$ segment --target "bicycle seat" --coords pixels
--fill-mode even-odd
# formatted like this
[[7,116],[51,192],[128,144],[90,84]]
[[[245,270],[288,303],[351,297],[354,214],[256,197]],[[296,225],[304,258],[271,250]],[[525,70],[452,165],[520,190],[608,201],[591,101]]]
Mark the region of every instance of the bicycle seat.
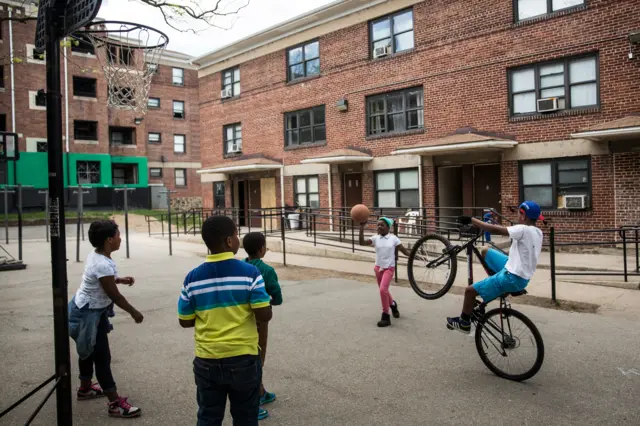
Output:
[[510,292],[504,294],[510,296],[515,297],[528,294],[526,290],[520,290],[522,291],[514,292]]

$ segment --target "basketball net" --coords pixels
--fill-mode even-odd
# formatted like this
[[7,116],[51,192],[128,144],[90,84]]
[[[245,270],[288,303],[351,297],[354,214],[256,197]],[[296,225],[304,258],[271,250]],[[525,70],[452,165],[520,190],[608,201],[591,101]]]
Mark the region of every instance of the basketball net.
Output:
[[161,32],[149,27],[138,24],[122,22],[105,22],[93,23],[82,30],[74,33],[75,38],[85,38],[91,42],[95,50],[96,57],[100,64],[108,84],[108,107],[128,109],[140,114],[145,114],[147,110],[150,86],[153,76],[157,71],[159,62],[168,43],[168,37]]

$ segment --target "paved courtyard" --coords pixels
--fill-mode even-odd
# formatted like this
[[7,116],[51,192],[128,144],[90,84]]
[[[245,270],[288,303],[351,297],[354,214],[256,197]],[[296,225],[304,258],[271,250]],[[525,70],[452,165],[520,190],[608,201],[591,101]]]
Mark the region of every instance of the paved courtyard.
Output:
[[[524,306],[516,306],[538,325],[546,345],[546,357],[540,373],[526,383],[513,383],[495,377],[480,361],[472,338],[447,331],[443,325],[444,316],[458,313],[462,298],[451,294],[435,301],[424,301],[407,288],[393,288],[394,296],[399,302],[403,316],[387,329],[376,328],[380,307],[374,282],[346,280],[328,272],[326,278],[300,270],[297,276],[282,283],[286,303],[274,309],[264,380],[268,389],[276,393],[279,399],[268,407],[272,416],[263,425],[539,425],[640,425],[637,395],[640,391],[640,331],[636,321],[605,315],[581,314]],[[143,409],[143,416],[130,422],[139,425],[195,425],[195,389],[191,367],[193,348],[192,331],[179,328],[175,310],[179,289],[186,272],[200,262],[201,246],[176,241],[173,258],[167,255],[166,241],[135,237],[131,243],[132,259],[125,259],[124,248],[114,256],[121,274],[136,276],[136,286],[122,289],[128,300],[146,316],[139,326],[118,309],[111,338],[114,374],[120,391]],[[25,242],[26,271],[0,273],[0,331],[3,362],[0,366],[1,408],[7,406],[53,373],[53,344],[49,246],[43,242]],[[122,420],[107,418],[104,401],[74,402],[74,425],[123,424]],[[1,420],[0,424],[22,425],[44,394],[40,394]],[[52,425],[55,421],[55,399],[50,400],[33,424]],[[79,285],[82,264],[69,261],[70,298]],[[74,260],[74,245],[69,245],[66,256]],[[82,259],[90,249],[87,241],[82,249]],[[73,371],[73,387],[77,386],[77,368]],[[75,352],[72,344],[72,355],[75,368]]]

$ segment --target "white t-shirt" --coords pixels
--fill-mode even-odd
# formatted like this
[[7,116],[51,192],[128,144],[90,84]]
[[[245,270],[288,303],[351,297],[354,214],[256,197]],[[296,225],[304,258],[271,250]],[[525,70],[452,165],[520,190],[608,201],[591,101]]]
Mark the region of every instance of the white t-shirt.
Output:
[[376,255],[375,265],[384,269],[391,267],[395,267],[395,248],[402,243],[397,237],[389,232],[386,236],[378,235],[371,237],[372,245],[375,247]]
[[509,257],[505,267],[509,272],[522,278],[527,280],[531,279],[535,272],[542,247],[543,239],[543,233],[538,227],[519,224],[507,228],[509,235],[512,240],[512,244],[509,253]]
[[85,263],[85,267],[81,285],[75,296],[75,303],[80,309],[88,304],[90,309],[99,309],[107,307],[112,302],[100,284],[99,279],[106,276],[113,276],[117,278],[117,271],[115,262],[111,259],[105,256],[92,251],[87,257]]

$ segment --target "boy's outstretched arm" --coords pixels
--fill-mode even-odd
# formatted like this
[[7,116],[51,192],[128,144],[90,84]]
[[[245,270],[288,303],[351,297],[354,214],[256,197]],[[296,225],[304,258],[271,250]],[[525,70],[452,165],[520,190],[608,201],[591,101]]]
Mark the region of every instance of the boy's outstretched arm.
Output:
[[490,232],[492,234],[502,235],[505,236],[510,236],[507,228],[500,225],[496,225],[489,223],[487,223],[472,217],[470,223],[474,226],[484,231]]

